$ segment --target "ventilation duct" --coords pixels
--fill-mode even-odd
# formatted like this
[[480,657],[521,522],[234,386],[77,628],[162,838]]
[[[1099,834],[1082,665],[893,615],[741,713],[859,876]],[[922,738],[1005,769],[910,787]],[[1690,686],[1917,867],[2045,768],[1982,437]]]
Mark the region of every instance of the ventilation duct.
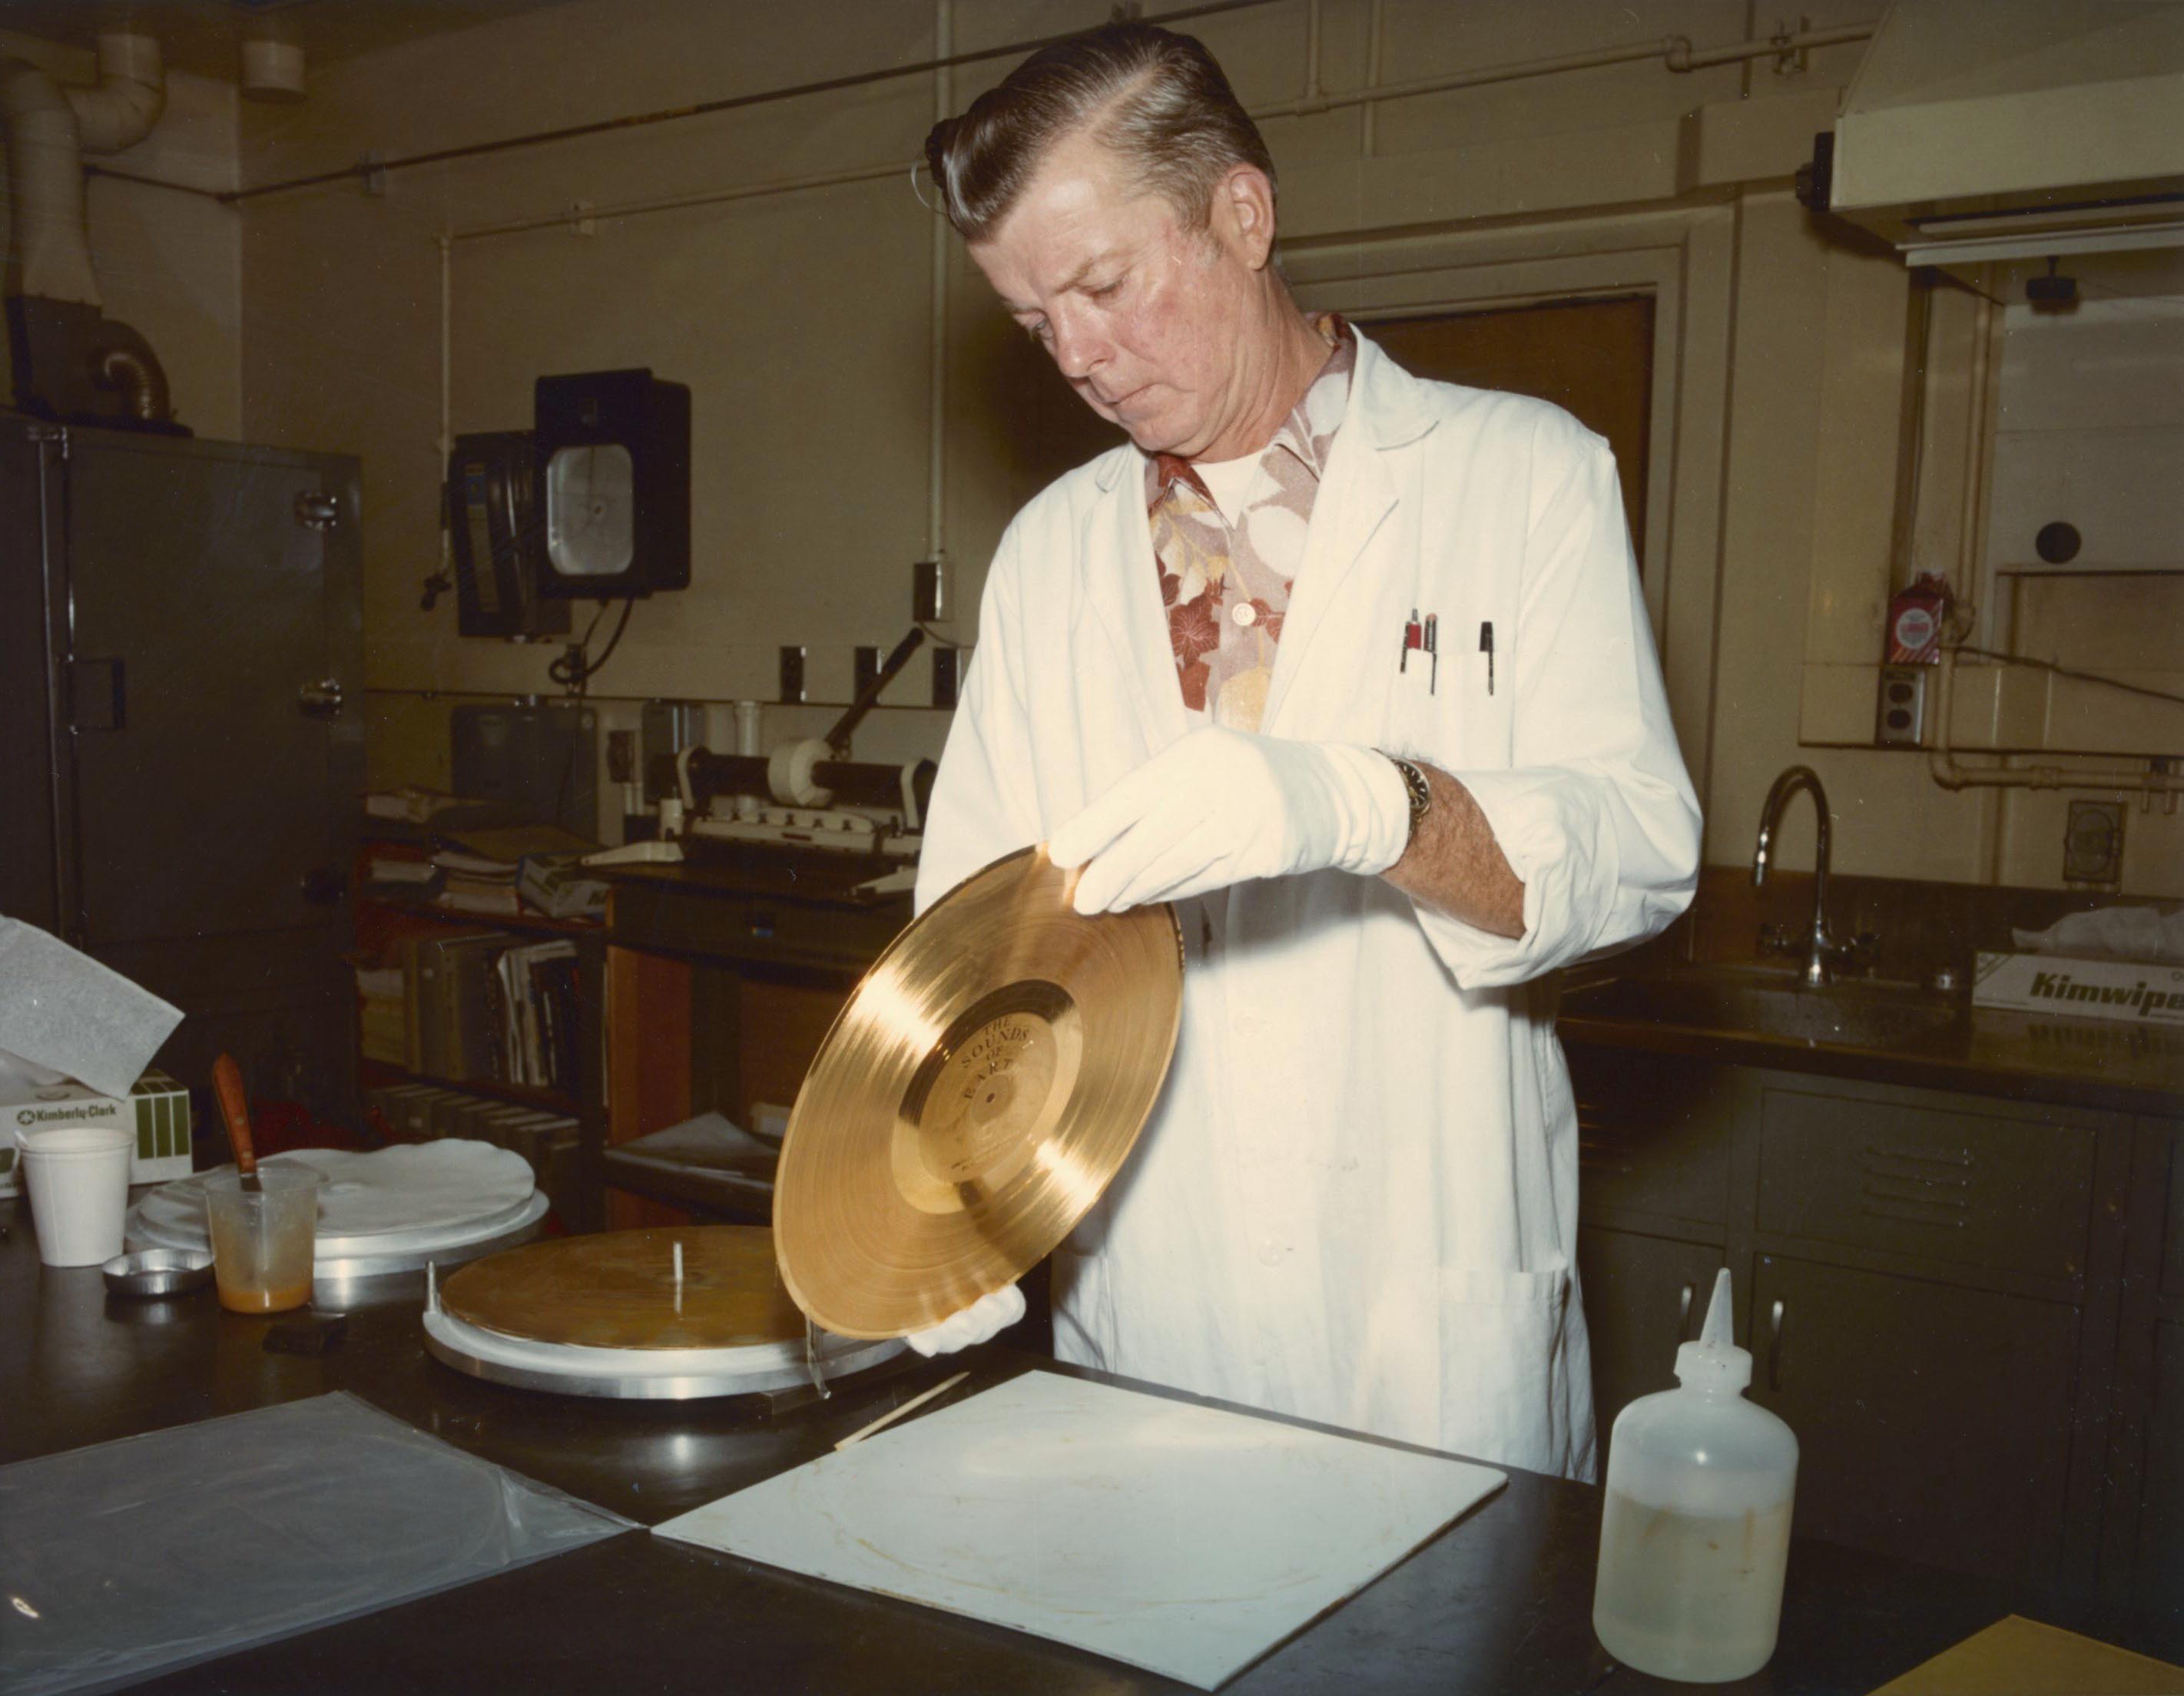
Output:
[[156,38],[125,31],[109,31],[98,37],[99,83],[92,87],[63,86],[28,60],[0,55],[0,132],[4,132],[11,222],[4,284],[16,404],[25,411],[64,421],[174,430],[167,381],[153,352],[136,330],[104,315],[89,242],[82,155],[113,153],[134,146],[151,132],[165,106],[161,50]]
[[1808,203],[1880,234],[1914,264],[1940,264],[2184,245],[2184,5],[2148,0],[2059,4],[2059,0],[1894,0],[1866,50],[1831,134],[1822,136],[1807,183]]

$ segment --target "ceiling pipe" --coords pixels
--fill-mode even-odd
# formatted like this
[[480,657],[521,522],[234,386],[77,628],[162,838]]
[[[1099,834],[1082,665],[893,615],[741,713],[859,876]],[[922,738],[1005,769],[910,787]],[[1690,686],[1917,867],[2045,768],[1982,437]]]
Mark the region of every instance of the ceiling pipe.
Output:
[[1929,758],[1933,781],[1946,789],[1987,788],[2064,789],[2174,795],[2184,792],[2184,775],[2165,770],[2165,762],[2156,759],[2148,771],[2094,771],[2051,765],[1975,767],[1964,765],[1956,759],[1952,737],[1952,712],[1958,652],[1946,645],[1941,653],[1936,706],[1936,740]]
[[[1081,31],[1071,31],[900,64],[661,109],[378,160],[222,192],[220,198],[231,205],[274,194],[364,179],[372,175],[477,158],[612,132],[674,122],[983,63],[1000,58],[1019,57],[1072,38]],[[1278,3],[1278,0],[1204,0],[1201,3],[1141,17],[1138,21],[1165,25]],[[905,166],[891,166],[890,174],[901,175]]]
[[111,153],[134,145],[149,134],[164,111],[165,101],[160,48],[156,38],[112,31],[98,40],[101,81],[96,87],[63,87],[38,66],[20,58],[0,57],[0,125],[4,125],[12,222],[4,292],[97,306],[102,303],[88,241],[82,164],[84,152]]

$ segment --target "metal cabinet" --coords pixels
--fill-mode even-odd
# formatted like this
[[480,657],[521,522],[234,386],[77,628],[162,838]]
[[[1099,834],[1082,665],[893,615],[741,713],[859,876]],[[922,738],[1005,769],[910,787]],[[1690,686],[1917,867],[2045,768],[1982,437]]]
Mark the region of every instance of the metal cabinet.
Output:
[[2153,1380],[2147,1411],[2145,1487],[2140,1500],[2134,1578],[2137,1593],[2146,1608],[2175,1608],[2184,1593],[2184,1323],[2158,1321],[2153,1328]]
[[1797,1524],[1800,1533],[2014,1581],[2044,1583],[2058,1576],[2064,1553],[2080,1311],[2063,1304],[1761,1254],[1752,1287],[1752,1399],[1788,1422],[1801,1443]]
[[221,1048],[237,1054],[256,1093],[303,1098],[321,1111],[354,1109],[351,985],[339,958],[350,927],[344,892],[363,780],[359,480],[354,459],[127,431],[59,428],[0,413],[0,770],[10,801],[0,812],[0,909],[48,928],[183,1009],[187,1017],[159,1059],[177,1077],[201,1083]]
[[1721,1248],[1588,1225],[1579,1230],[1580,1287],[1591,1327],[1591,1375],[1603,1476],[1615,1415],[1641,1395],[1674,1387],[1674,1357],[1678,1345],[1696,1337],[1716,1275],[1724,1261]]
[[1830,1088],[1813,1080],[1802,1087],[1780,1082],[1765,1087],[1760,1104],[1758,1229],[1769,1236],[1801,1238],[1847,1250],[1936,1260],[1956,1266],[1971,1279],[2009,1273],[2064,1281],[2079,1278],[2087,1264],[2097,1135],[2088,1123],[2047,1115],[2000,1116],[1994,1109],[1947,1098],[1923,1099]]
[[[2112,1582],[2128,1560],[2176,1585],[2184,1549],[2184,1185],[2132,1184],[2132,1123],[2114,1114],[1574,1043],[1568,1050],[1580,1120],[1580,1270],[1602,1432],[1629,1399],[1670,1385],[1675,1345],[1701,1317],[1682,1311],[1682,1292],[1726,1265],[1736,1282],[1739,1339],[1754,1352],[1754,1399],[1781,1413],[1801,1439],[1798,1530],[1833,1541],[2085,1593]],[[2144,1249],[2142,1299],[2126,1299],[2126,1213],[2141,1237],[2170,1235],[2170,1264]]]
[[2110,1569],[2130,1574],[2130,1592],[2140,1607],[2173,1612],[2184,1597],[2184,1129],[2172,1121],[2140,1121],[2129,1205],[2116,1375],[2119,1409],[2108,1461],[2112,1484],[2105,1551]]
[[1736,1114],[1737,1075],[1730,1069],[1692,1065],[1671,1056],[1580,1049],[1568,1055],[1580,1131],[1580,1194],[1589,1218],[1650,1232],[1685,1238],[1718,1237],[1729,1217],[1730,1140],[1724,1132]]

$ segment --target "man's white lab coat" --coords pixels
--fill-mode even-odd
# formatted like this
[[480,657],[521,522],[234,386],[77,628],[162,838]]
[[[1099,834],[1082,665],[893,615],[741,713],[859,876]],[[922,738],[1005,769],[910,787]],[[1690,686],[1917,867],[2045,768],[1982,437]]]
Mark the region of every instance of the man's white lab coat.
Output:
[[[1181,1035],[1163,1094],[1122,1174],[1056,1258],[1056,1338],[1061,1357],[1195,1392],[1548,1472],[1591,1476],[1595,1456],[1585,1333],[1575,1287],[1577,1121],[1544,973],[1656,933],[1687,904],[1695,887],[1701,820],[1670,723],[1607,446],[1560,410],[1532,399],[1418,381],[1362,338],[1348,410],[1331,453],[1280,642],[1262,731],[1407,752],[1457,776],[1476,798],[1525,890],[1524,937],[1508,942],[1417,906],[1383,880],[1332,871],[1247,883],[1178,906],[1188,954]],[[1057,481],[1017,515],[1000,546],[984,594],[978,643],[939,772],[918,877],[920,910],[988,861],[1038,841],[1192,723],[1182,703],[1150,548],[1139,452],[1124,445]],[[1439,663],[1402,645],[1412,612],[1437,618]]]

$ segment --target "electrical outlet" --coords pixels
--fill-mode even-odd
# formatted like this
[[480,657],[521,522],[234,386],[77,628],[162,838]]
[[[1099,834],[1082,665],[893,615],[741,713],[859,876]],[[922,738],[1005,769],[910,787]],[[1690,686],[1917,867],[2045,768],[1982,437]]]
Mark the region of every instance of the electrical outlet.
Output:
[[637,738],[635,731],[626,729],[610,731],[608,740],[607,759],[609,781],[620,783],[629,783],[636,781]]
[[2121,881],[2126,808],[2122,803],[2070,801],[2068,809],[2062,876],[2066,883],[2118,887]]
[[932,706],[942,709],[954,709],[958,701],[961,651],[955,648],[939,647],[935,648],[932,659]]
[[1923,745],[1928,670],[1922,666],[1886,666],[1881,667],[1875,741],[1882,747],[1916,747]]
[[783,646],[779,648],[779,701],[783,703],[803,703],[805,700],[805,669],[806,650],[803,646]]
[[939,622],[953,615],[947,588],[945,566],[939,559],[917,561],[913,565],[913,620],[921,623]]

